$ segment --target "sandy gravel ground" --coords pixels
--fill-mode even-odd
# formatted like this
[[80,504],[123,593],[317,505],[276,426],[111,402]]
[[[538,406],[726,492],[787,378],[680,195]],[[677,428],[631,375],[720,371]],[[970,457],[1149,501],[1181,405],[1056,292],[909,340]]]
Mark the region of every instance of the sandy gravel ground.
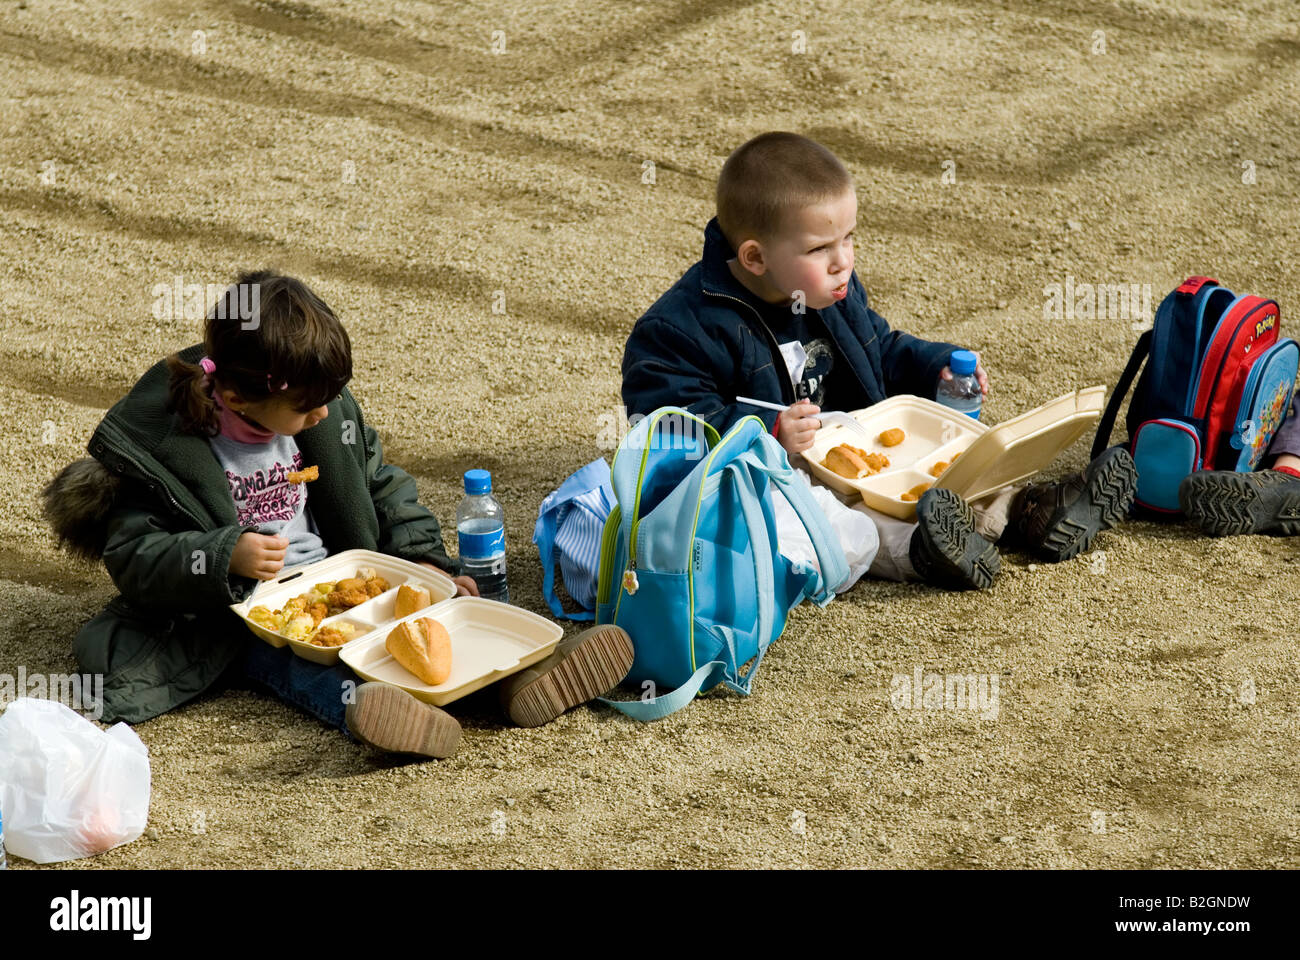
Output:
[[[196,340],[197,322],[154,320],[152,288],[162,281],[227,283],[238,269],[268,264],[301,274],[343,316],[356,348],[354,388],[394,460],[417,476],[423,498],[449,526],[464,468],[490,467],[507,510],[512,596],[543,612],[532,526],[541,497],[594,456],[617,409],[621,347],[634,319],[699,255],[717,170],[730,149],[764,129],[798,129],[832,146],[857,176],[861,215],[858,272],[893,325],[981,350],[994,381],[985,419],[1001,421],[1077,386],[1113,383],[1137,335],[1129,318],[1043,320],[1044,286],[1055,282],[1150,283],[1155,301],[1188,274],[1208,272],[1235,289],[1275,296],[1294,335],[1300,295],[1293,253],[1300,236],[1300,36],[1292,0],[1241,3],[1053,0],[846,3],[614,2],[26,2],[0,6],[0,451],[0,671],[71,672],[70,638],[113,592],[105,572],[56,555],[35,492],[82,448],[102,414],[157,357]],[[1300,543],[1269,537],[1202,540],[1184,526],[1134,523],[1098,538],[1103,555],[1045,567],[1011,554],[993,592],[974,596],[868,581],[826,610],[800,609],[768,657],[751,698],[714,697],[652,726],[584,707],[539,730],[507,728],[486,692],[454,706],[467,731],[460,753],[445,762],[405,763],[363,752],[294,709],[253,692],[208,698],[136,728],[152,752],[154,801],[147,837],[80,866],[1286,867],[1300,863],[1296,636]],[[890,709],[890,678],[916,670],[1000,677],[999,714]],[[1077,468],[1087,459],[1081,442],[1056,467]]]

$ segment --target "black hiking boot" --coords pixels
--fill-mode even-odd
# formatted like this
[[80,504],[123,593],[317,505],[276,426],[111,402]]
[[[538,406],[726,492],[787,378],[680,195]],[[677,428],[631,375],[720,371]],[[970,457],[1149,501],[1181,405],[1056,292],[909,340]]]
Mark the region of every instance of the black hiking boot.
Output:
[[951,589],[988,589],[1000,569],[1000,559],[996,546],[976,532],[974,512],[961,497],[949,490],[931,488],[923,493],[917,505],[917,526],[910,540],[909,554],[912,565],[920,578],[931,584]]
[[1083,472],[1053,483],[1031,484],[1018,494],[1010,509],[1006,541],[1011,545],[1022,545],[1044,561],[1057,562],[1070,559],[1089,548],[1098,532],[1112,528],[1126,516],[1133,502],[1137,481],[1137,470],[1127,450],[1117,446],[1108,449],[1091,462]]
[[1210,535],[1219,536],[1264,533],[1291,535],[1300,534],[1300,478],[1272,469],[1249,473],[1222,471],[1199,471],[1184,478],[1179,489],[1179,503],[1188,519]]

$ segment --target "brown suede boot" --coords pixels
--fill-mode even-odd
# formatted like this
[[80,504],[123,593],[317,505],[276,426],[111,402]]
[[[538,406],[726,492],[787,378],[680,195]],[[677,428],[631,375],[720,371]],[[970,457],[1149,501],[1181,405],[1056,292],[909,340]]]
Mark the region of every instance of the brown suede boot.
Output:
[[346,706],[345,717],[349,731],[359,740],[385,752],[404,753],[439,758],[451,756],[456,750],[463,733],[458,721],[438,707],[422,702],[408,692],[392,684],[380,682],[366,682],[356,688],[354,700]]
[[1023,546],[1047,562],[1058,562],[1072,558],[1089,547],[1098,532],[1109,529],[1126,516],[1132,504],[1137,482],[1137,472],[1131,456],[1121,447],[1111,447],[1093,460],[1083,472],[1053,483],[1031,484],[1019,493],[1011,505],[1008,524],[1002,542],[1009,546]]
[[527,727],[536,726],[549,722],[567,710],[610,691],[622,681],[632,667],[633,645],[626,631],[614,625],[600,625],[588,629],[558,644],[556,650],[546,659],[502,681],[500,694],[502,706],[516,724]]

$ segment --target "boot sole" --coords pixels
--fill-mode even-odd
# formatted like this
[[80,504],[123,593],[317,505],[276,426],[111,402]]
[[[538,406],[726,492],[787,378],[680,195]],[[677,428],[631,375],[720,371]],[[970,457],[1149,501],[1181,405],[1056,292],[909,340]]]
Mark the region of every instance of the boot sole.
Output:
[[1040,550],[1044,558],[1056,562],[1071,559],[1089,548],[1098,533],[1112,528],[1127,516],[1133,502],[1137,484],[1137,471],[1131,456],[1121,448],[1113,448],[1088,467],[1085,473],[1085,488],[1082,496],[1067,509],[1065,516],[1056,521],[1043,539]]
[[345,715],[348,728],[359,740],[382,751],[440,758],[451,756],[458,747],[462,732],[458,722],[439,708],[422,702],[400,688],[386,683],[370,682],[358,686],[353,702],[347,705]]
[[591,628],[586,638],[557,666],[514,692],[507,707],[508,714],[513,722],[524,727],[538,726],[550,722],[567,710],[584,703],[613,689],[625,678],[632,666],[634,653],[630,637],[622,628],[610,625]]
[[1288,482],[1268,483],[1261,491],[1258,480],[1252,483],[1250,477],[1263,475],[1210,471],[1191,475],[1180,485],[1179,500],[1184,513],[1210,535],[1223,536],[1273,532],[1285,535],[1300,535],[1300,492],[1269,488],[1293,486]]
[[996,546],[983,538],[974,530],[975,518],[970,506],[949,490],[939,489],[931,493],[923,507],[924,515],[918,517],[919,531],[931,553],[942,559],[942,563],[935,563],[925,570],[918,568],[917,572],[926,580],[966,589],[988,589],[1000,570],[1000,558]]

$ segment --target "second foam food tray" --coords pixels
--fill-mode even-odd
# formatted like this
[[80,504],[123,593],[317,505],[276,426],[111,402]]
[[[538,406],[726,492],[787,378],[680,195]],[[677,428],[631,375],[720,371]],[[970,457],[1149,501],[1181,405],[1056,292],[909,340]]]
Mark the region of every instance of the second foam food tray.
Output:
[[[286,569],[275,580],[260,582],[246,600],[231,607],[259,637],[276,647],[291,646],[295,654],[311,661],[328,665],[336,663],[343,648],[381,632],[385,637],[396,623],[395,604],[398,588],[405,583],[429,590],[432,605],[456,596],[456,584],[444,573],[406,560],[370,550],[355,549],[335,554],[319,562]],[[274,612],[295,597],[312,590],[315,585],[355,577],[358,569],[371,568],[388,582],[388,590],[353,607],[321,620],[320,628],[345,623],[353,628],[352,639],[342,646],[322,647],[300,640],[292,640],[251,619],[248,612],[261,605]]]
[[[495,601],[472,597],[458,597],[435,605],[386,626],[384,630],[343,647],[341,660],[363,679],[388,682],[403,688],[422,701],[441,706],[465,696],[497,680],[530,666],[553,652],[563,633],[559,625],[527,610]],[[424,683],[394,660],[386,649],[386,638],[397,623],[424,618],[434,619],[447,630],[452,646],[451,674],[445,682],[436,686]]]
[[[859,494],[870,507],[901,519],[914,519],[916,500],[903,498],[903,494],[921,492],[929,485],[952,490],[967,500],[976,500],[1034,475],[1076,441],[1099,417],[1104,401],[1104,387],[1096,386],[1069,393],[993,428],[937,402],[909,395],[898,395],[852,414],[873,440],[868,448],[852,432],[833,425],[818,430],[812,448],[803,455],[810,469],[823,483],[844,494]],[[857,479],[843,478],[822,464],[829,450],[843,442],[888,457],[890,465],[873,475]],[[905,440],[892,448],[879,442],[880,433],[895,428],[904,430]]]

